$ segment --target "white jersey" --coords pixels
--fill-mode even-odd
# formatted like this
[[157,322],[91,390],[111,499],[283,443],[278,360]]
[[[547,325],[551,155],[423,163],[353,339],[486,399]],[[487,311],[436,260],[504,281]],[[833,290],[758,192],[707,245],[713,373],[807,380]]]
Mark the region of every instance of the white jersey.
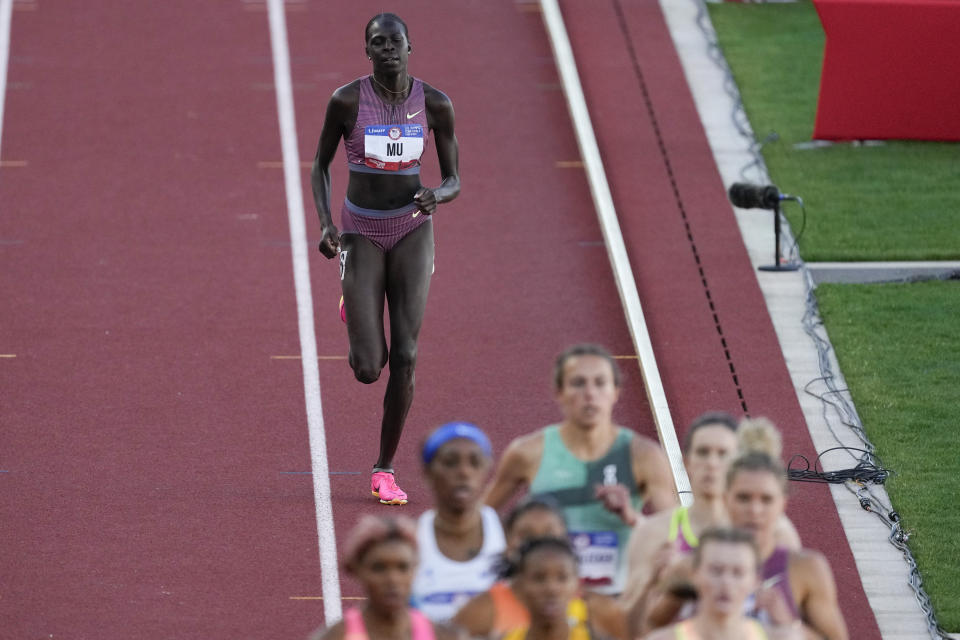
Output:
[[414,606],[435,622],[445,622],[452,618],[463,604],[473,596],[490,588],[496,580],[496,563],[505,549],[505,539],[499,517],[494,509],[484,505],[481,511],[483,531],[483,544],[479,553],[469,561],[463,562],[454,561],[444,556],[437,547],[434,530],[435,510],[429,510],[423,513],[418,520],[417,533],[420,557],[418,570],[414,580],[412,597]]

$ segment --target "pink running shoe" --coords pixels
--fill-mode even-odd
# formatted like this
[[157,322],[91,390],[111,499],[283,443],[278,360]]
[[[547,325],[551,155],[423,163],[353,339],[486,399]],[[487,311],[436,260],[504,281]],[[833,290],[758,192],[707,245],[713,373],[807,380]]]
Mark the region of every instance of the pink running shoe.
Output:
[[407,494],[398,487],[396,483],[394,474],[386,471],[377,471],[372,474],[371,481],[371,492],[382,504],[395,505],[403,505],[407,503]]

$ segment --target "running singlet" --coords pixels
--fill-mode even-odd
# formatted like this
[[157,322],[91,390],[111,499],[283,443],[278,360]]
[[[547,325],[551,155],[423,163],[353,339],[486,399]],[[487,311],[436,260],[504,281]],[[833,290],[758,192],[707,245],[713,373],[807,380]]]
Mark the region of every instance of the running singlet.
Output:
[[699,542],[698,538],[693,532],[689,517],[688,506],[681,506],[673,510],[669,526],[668,541],[672,543],[677,551],[684,553],[690,552],[698,546]]
[[[581,598],[576,598],[569,603],[567,609],[568,624],[570,628],[570,632],[568,635],[568,640],[590,640],[591,636],[587,622],[587,607],[585,602]],[[526,625],[514,629],[503,636],[501,640],[524,640],[526,636],[528,629]]]
[[434,531],[435,510],[425,511],[418,520],[417,535],[420,551],[420,560],[412,591],[413,605],[435,622],[446,622],[473,596],[490,588],[497,578],[495,565],[505,547],[505,540],[499,517],[491,507],[483,506],[481,511],[483,531],[483,546],[479,553],[469,561],[463,562],[454,561],[443,555],[437,546]]
[[426,148],[428,129],[423,84],[421,80],[414,78],[412,87],[406,100],[399,104],[387,104],[374,92],[372,75],[359,79],[359,101],[356,124],[345,140],[345,148],[349,170],[356,172],[390,174],[419,174],[421,157]]
[[529,613],[525,606],[516,596],[508,582],[500,581],[491,586],[488,592],[491,599],[494,611],[493,627],[491,631],[495,634],[502,634],[510,630],[520,627],[525,627],[529,625]]
[[[356,608],[350,608],[344,614],[344,625],[345,631],[344,640],[371,640],[366,630],[360,609]],[[436,640],[432,624],[423,614],[413,608],[409,610],[411,630],[411,640]]]
[[[701,636],[695,629],[691,620],[687,620],[674,626],[676,640],[700,640]],[[767,635],[762,625],[755,620],[748,620],[748,630],[747,635],[743,636],[743,640],[767,640]]]
[[[518,598],[507,581],[500,581],[493,585],[489,590],[494,609],[494,617],[492,633],[496,636],[515,629],[528,627],[530,623],[530,615],[524,604]],[[570,602],[567,609],[567,617],[571,626],[582,623],[586,623],[588,612],[585,602],[578,597]]]
[[[785,547],[777,547],[764,563],[762,570],[762,585],[774,587],[780,591],[793,614],[795,620],[800,618],[799,611],[794,600],[789,578],[789,559],[790,551]],[[747,600],[744,607],[745,614],[769,624],[770,620],[766,611],[756,609],[754,596],[752,594]]]
[[544,428],[544,448],[540,466],[530,486],[530,493],[536,495],[548,494],[558,501],[568,525],[570,540],[579,558],[580,575],[584,585],[602,593],[615,595],[621,593],[626,582],[627,565],[626,548],[632,528],[606,509],[595,497],[595,485],[623,484],[629,488],[634,509],[639,512],[643,507],[632,470],[630,449],[633,433],[628,429],[619,426],[616,441],[603,457],[595,461],[585,462],[575,457],[564,445],[557,424]]

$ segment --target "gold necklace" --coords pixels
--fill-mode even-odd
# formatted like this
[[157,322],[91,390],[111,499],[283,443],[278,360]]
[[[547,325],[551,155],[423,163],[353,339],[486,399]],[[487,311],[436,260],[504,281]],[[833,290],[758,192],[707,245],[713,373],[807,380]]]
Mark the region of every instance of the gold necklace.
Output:
[[[374,74],[370,74],[373,81],[385,91],[391,94],[398,95],[403,95],[407,93],[410,89],[409,82],[408,83],[408,87],[401,91],[394,91],[390,89],[381,83],[377,80]],[[408,82],[409,78],[408,76]]]

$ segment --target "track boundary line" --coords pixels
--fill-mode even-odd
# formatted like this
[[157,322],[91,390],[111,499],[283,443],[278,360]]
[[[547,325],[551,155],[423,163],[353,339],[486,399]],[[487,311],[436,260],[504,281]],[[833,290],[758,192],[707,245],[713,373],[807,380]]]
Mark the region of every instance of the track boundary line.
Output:
[[680,500],[684,505],[692,502],[689,480],[685,470],[675,428],[669,409],[635,281],[589,114],[571,46],[557,0],[541,0],[542,11],[584,164],[591,193],[600,223],[621,301],[637,354],[645,387],[661,443],[667,454]]
[[[0,0],[0,143],[2,143],[2,137],[7,74],[10,47],[13,0]],[[0,149],[2,149],[2,144],[0,144]]]
[[319,379],[319,370],[311,289],[303,196],[301,181],[288,43],[283,0],[268,0],[268,16],[276,92],[291,245],[304,385],[305,402],[308,427],[318,536],[325,623],[328,627],[342,617],[342,608],[325,435]]

